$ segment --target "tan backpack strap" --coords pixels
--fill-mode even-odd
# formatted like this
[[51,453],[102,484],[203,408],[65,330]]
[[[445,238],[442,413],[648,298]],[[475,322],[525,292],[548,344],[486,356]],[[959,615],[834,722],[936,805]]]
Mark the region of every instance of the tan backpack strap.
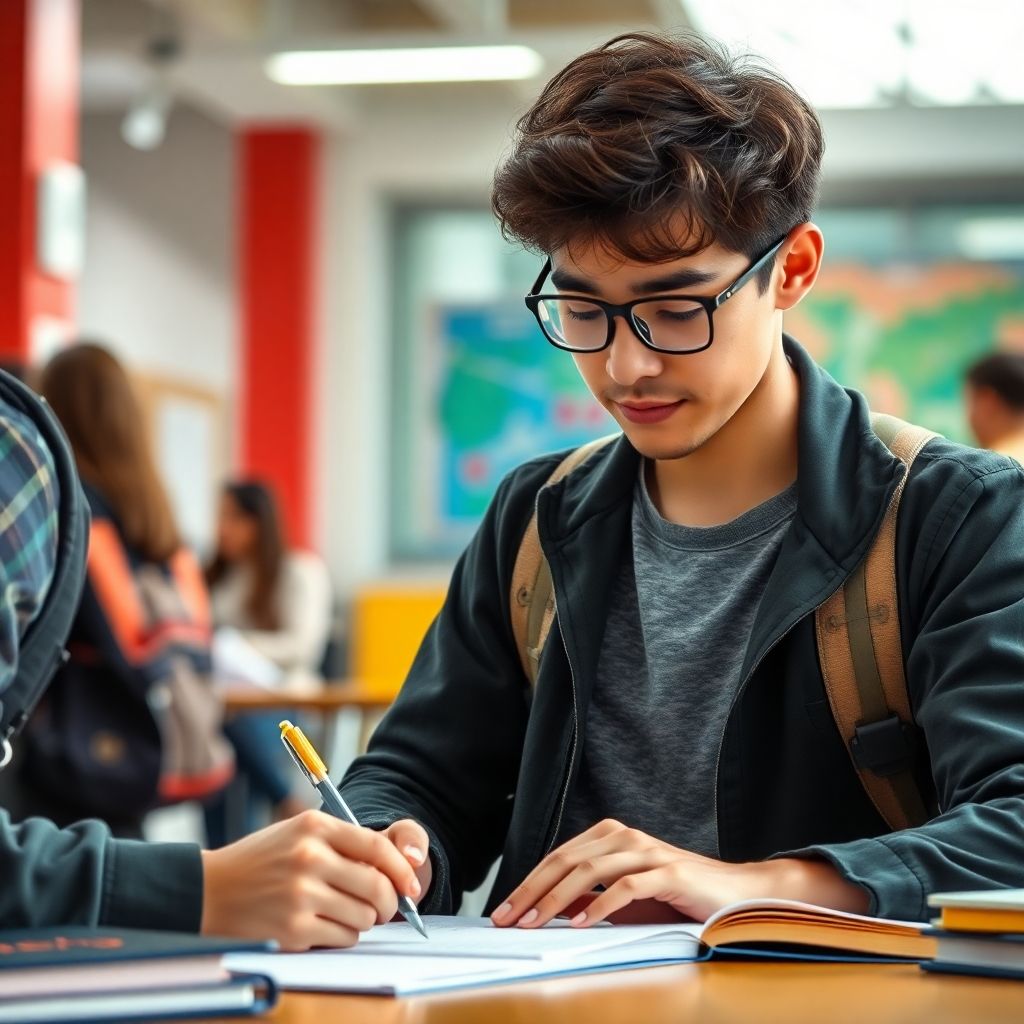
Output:
[[816,611],[816,628],[822,672],[834,719],[844,739],[864,787],[881,815],[894,831],[927,821],[925,807],[911,770],[910,732],[913,720],[903,666],[896,572],[896,530],[900,500],[913,461],[935,434],[887,415],[872,415],[874,431],[907,469],[891,499],[880,529],[866,557],[841,589]]
[[[554,618],[555,608],[553,585],[549,567],[541,549],[535,503],[533,512],[521,542],[513,569],[510,604],[512,627],[522,667],[531,685],[535,683],[541,653]],[[549,486],[561,480],[585,461],[592,454],[621,435],[613,434],[592,441],[570,452],[559,464],[546,481],[544,486]]]

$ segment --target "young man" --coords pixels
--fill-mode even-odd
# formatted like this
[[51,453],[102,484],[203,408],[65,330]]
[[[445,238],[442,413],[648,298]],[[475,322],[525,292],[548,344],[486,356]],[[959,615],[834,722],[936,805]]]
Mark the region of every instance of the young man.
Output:
[[981,446],[1014,458],[1019,462],[1024,461],[1024,353],[999,352],[989,355],[975,362],[967,372],[965,388],[968,420],[972,432]]
[[[824,244],[812,217],[823,143],[817,117],[782,79],[727,58],[701,40],[632,35],[583,55],[555,76],[520,123],[512,154],[496,175],[492,203],[506,233],[549,259],[529,301],[549,341],[562,348],[623,432],[560,483],[544,487],[563,454],[539,457],[503,481],[476,537],[456,567],[444,608],[425,640],[399,699],[344,782],[344,794],[362,821],[431,854],[420,870],[424,912],[452,912],[500,853],[501,866],[488,908],[497,924],[536,927],[563,912],[584,926],[625,908],[641,919],[667,910],[701,919],[730,901],[757,896],[791,897],[845,910],[921,920],[928,891],[1024,884],[1024,473],[1010,460],[936,439],[919,455],[903,493],[897,539],[899,613],[916,736],[913,770],[932,812],[926,825],[891,833],[863,790],[826,700],[815,640],[814,609],[840,588],[868,552],[903,469],[873,432],[863,398],[838,386],[783,329],[783,316],[814,286]],[[517,552],[533,508],[554,583],[557,613],[532,690],[523,675],[510,622],[510,585]]]

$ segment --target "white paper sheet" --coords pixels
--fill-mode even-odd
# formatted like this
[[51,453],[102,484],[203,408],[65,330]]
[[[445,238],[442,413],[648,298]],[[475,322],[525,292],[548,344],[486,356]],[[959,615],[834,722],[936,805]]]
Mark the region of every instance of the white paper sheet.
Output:
[[322,950],[301,954],[239,954],[226,957],[226,966],[233,970],[268,974],[285,989],[356,992],[398,995],[541,976],[569,971],[620,968],[654,962],[683,962],[700,956],[699,925],[603,926],[575,930],[560,920],[542,929],[496,929],[487,918],[475,919],[428,916],[424,919],[430,936],[426,940],[403,921],[380,926],[363,935],[357,947],[346,950]]

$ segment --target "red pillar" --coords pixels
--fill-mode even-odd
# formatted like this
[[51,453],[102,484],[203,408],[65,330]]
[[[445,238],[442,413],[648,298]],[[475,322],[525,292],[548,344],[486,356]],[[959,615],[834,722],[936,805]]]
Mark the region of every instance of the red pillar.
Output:
[[70,330],[74,309],[74,284],[41,271],[36,256],[36,196],[39,174],[53,161],[77,162],[80,41],[80,0],[1,0],[0,5],[0,358],[22,364],[31,360],[33,331],[43,317],[65,322]]
[[249,128],[241,132],[239,168],[241,201],[239,231],[241,362],[239,401],[239,425],[242,472],[267,480],[278,492],[291,544],[311,546],[312,508],[313,369],[315,340],[317,173],[319,150],[317,133],[304,129]]

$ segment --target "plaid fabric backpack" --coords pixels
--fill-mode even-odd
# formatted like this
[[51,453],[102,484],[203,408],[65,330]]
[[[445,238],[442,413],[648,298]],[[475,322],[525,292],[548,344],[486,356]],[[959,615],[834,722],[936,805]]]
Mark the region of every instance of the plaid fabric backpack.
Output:
[[12,754],[11,742],[24,727],[55,672],[66,657],[65,643],[77,610],[84,579],[88,541],[89,510],[63,429],[45,402],[23,383],[8,373],[0,371],[0,404],[8,406],[31,419],[39,431],[53,458],[59,490],[57,553],[55,575],[42,607],[20,642],[16,678],[0,697],[0,769],[9,764]]

